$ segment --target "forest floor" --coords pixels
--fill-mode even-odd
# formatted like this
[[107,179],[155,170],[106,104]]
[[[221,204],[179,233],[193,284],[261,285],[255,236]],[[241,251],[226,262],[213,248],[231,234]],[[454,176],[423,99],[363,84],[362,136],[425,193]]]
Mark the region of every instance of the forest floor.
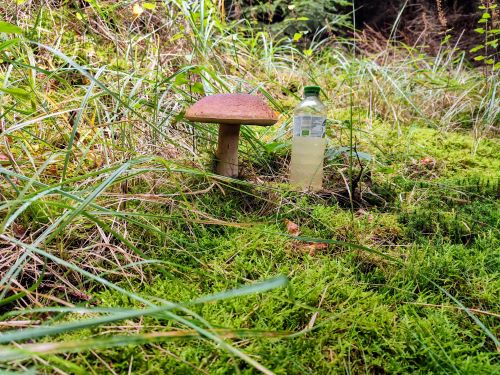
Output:
[[[432,57],[395,45],[377,55],[366,56],[335,40],[300,48],[294,41],[273,40],[269,35],[233,28],[192,4],[141,10],[108,6],[91,6],[75,13],[74,9],[27,11],[19,23],[25,34],[13,30],[0,40],[2,88],[0,110],[0,254],[0,372],[147,374],[171,373],[382,374],[500,374],[499,341],[500,301],[500,138],[498,134],[498,73],[472,67],[451,47]],[[200,96],[217,92],[257,92],[281,115],[278,124],[268,129],[243,129],[241,144],[241,177],[235,180],[211,174],[217,126],[189,123],[182,118],[186,107]],[[295,192],[287,183],[292,111],[300,99],[303,84],[320,84],[328,109],[328,145],[323,192]]]
[[[404,174],[383,171],[378,182],[389,185],[391,201],[386,206],[356,208],[353,215],[333,198],[273,189],[273,185],[256,188],[246,186],[235,191],[230,187],[207,186],[211,191],[192,195],[182,205],[192,213],[193,224],[186,218],[177,223],[161,223],[165,204],[141,210],[161,217],[153,223],[167,232],[171,242],[158,244],[154,233],[142,230],[129,236],[151,241],[142,247],[151,258],[166,261],[166,275],[148,271],[147,282],[122,281],[119,285],[133,285],[134,293],[149,299],[158,298],[178,303],[285,274],[290,280],[289,289],[270,292],[250,297],[239,297],[192,308],[215,329],[223,331],[242,330],[241,334],[262,336],[233,341],[236,345],[275,373],[289,374],[352,373],[443,373],[492,374],[499,370],[498,357],[494,344],[462,308],[466,305],[492,332],[498,328],[498,302],[500,258],[498,188],[487,176],[499,173],[499,139],[481,141],[476,157],[470,156],[472,137],[459,132],[441,133],[424,127],[404,128],[404,136],[390,135],[390,125],[382,123],[378,128],[383,153],[414,155],[408,160],[396,160],[384,167]],[[247,367],[233,356],[203,340],[177,340],[156,345],[103,350],[79,360],[95,369],[107,362],[118,373],[125,372],[129,365],[138,373],[159,373],[169,368],[179,372],[232,373]],[[124,300],[122,292],[103,290],[89,293],[102,306],[139,308],[141,304]],[[140,329],[153,330],[158,323],[154,318],[106,329],[106,333]],[[64,336],[65,341],[83,340],[103,332],[87,330]],[[383,255],[352,248],[342,242],[362,245],[380,251]],[[130,194],[141,194],[147,191],[140,184],[131,188]],[[286,237],[286,233],[305,237],[299,241]],[[159,189],[154,194],[173,194]],[[457,297],[463,306],[446,294]],[[196,179],[186,186],[198,185]],[[130,206],[145,205],[131,201]],[[157,329],[168,329],[161,323]]]

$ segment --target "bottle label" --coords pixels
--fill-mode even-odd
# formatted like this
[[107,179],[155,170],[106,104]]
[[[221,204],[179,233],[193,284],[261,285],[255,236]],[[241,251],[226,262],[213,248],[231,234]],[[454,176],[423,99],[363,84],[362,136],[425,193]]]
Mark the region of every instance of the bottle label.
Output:
[[299,116],[295,116],[293,124],[293,136],[295,137],[299,136],[304,137],[323,137],[325,132],[325,125],[326,119],[324,116],[303,115]]

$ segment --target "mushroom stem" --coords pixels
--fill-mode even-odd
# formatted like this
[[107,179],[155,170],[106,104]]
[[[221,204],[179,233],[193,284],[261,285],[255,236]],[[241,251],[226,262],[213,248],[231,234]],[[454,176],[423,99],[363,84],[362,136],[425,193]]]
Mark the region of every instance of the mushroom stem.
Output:
[[229,177],[238,177],[238,143],[239,139],[240,125],[231,125],[219,124],[218,146],[216,155],[217,157],[217,161],[216,172],[217,174]]

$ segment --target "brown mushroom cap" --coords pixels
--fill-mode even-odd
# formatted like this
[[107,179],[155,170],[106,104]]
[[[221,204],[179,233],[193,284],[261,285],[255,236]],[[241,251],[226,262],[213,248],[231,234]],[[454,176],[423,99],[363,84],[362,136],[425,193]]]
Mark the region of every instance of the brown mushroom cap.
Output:
[[257,96],[248,94],[217,94],[204,97],[188,109],[185,116],[188,120],[197,122],[212,123],[235,125],[251,125],[270,126],[277,122],[277,114],[268,106],[264,100]]

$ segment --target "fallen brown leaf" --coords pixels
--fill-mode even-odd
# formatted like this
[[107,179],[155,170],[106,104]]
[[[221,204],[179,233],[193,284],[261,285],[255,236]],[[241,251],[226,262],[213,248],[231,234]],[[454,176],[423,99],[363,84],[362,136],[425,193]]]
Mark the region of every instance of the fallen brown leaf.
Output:
[[289,220],[286,220],[287,231],[290,235],[294,236],[298,236],[300,235],[300,231],[299,226],[295,223]]
[[426,169],[431,169],[435,168],[436,164],[436,160],[430,157],[425,157],[420,160],[421,167],[422,166],[428,168]]
[[0,165],[4,165],[9,164],[10,160],[8,156],[0,152]]
[[12,228],[14,235],[18,238],[22,238],[26,235],[27,231],[27,230],[23,225],[15,223],[12,224]]
[[368,222],[372,222],[374,218],[372,214],[371,214],[367,211],[362,208],[355,212],[358,217],[366,216],[368,220]]
[[321,250],[327,249],[328,245],[327,243],[312,243],[306,245],[300,246],[300,250],[301,250],[304,252],[309,252],[307,253],[311,256],[314,256],[316,253],[316,251]]

